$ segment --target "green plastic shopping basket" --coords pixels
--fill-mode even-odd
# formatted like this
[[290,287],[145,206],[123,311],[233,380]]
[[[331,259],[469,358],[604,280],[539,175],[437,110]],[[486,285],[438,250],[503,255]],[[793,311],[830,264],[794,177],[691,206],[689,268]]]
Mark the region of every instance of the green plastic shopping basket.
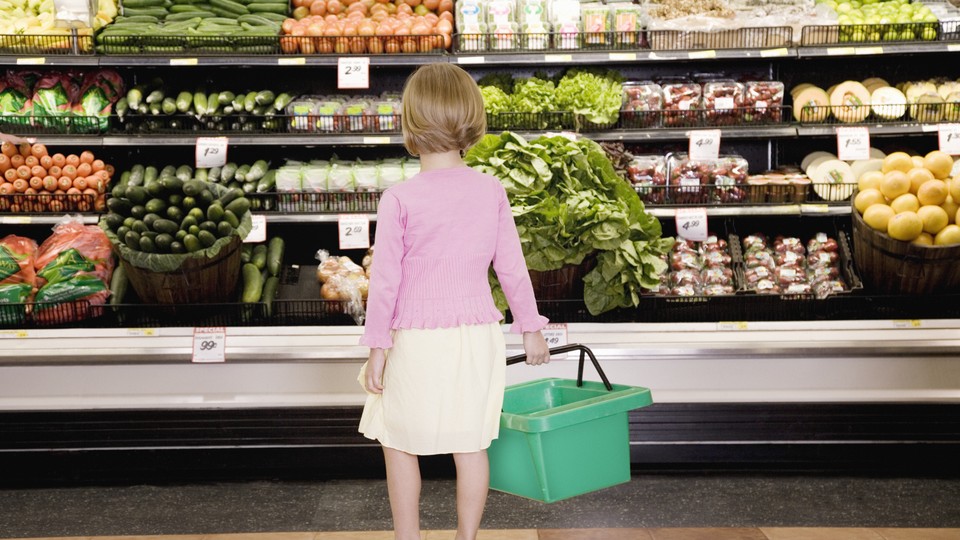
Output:
[[[494,440],[488,450],[490,465],[490,488],[539,501],[550,503],[630,481],[630,455],[627,411],[652,404],[651,392],[646,388],[610,384],[591,349],[579,344],[550,349],[551,355],[575,351],[580,352],[577,380],[546,378],[506,387],[498,440]],[[603,382],[583,382],[585,357],[589,357]],[[525,354],[507,358],[508,365],[524,361]]]

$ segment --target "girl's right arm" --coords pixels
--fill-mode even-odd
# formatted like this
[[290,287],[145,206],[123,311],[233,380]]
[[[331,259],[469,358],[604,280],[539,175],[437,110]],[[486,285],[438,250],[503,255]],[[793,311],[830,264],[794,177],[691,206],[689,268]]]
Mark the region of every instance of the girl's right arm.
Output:
[[364,334],[359,342],[371,348],[390,349],[393,344],[390,332],[390,327],[395,310],[400,286],[401,268],[403,253],[403,233],[405,225],[405,217],[399,201],[389,190],[382,195],[378,208],[375,242],[375,254],[373,258],[367,304],[367,310]]

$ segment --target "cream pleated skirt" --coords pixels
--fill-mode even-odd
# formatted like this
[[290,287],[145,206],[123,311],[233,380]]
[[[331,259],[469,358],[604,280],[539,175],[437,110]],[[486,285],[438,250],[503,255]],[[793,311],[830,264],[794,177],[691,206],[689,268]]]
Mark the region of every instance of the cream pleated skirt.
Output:
[[[395,330],[393,336],[394,346],[387,351],[382,394],[368,394],[358,429],[367,438],[378,440],[383,446],[418,455],[476,452],[487,448],[498,435],[505,384],[505,345],[502,331],[498,322],[449,328]],[[363,387],[366,367],[365,363],[357,379]]]

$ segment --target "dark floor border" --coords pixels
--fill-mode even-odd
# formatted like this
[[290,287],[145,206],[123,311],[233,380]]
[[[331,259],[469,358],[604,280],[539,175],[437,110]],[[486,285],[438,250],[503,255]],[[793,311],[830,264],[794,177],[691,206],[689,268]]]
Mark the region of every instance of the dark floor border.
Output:
[[[354,478],[383,477],[380,449],[355,431],[361,410],[358,406],[267,409],[147,410],[0,412],[0,485],[17,485],[114,482],[294,478]],[[723,471],[728,470],[876,472],[960,475],[960,404],[772,403],[698,403],[694,404],[658,404],[630,413],[631,463],[635,470]],[[453,472],[449,457],[423,459],[424,476],[451,476]]]

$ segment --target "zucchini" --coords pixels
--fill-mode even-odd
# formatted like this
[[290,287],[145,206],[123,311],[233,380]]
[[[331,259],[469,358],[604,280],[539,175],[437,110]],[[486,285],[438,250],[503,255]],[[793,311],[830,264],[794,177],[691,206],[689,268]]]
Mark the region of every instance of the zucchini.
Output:
[[243,109],[247,112],[252,112],[256,106],[256,97],[259,92],[249,92],[245,97],[243,103]]
[[140,164],[136,164],[131,169],[129,178],[128,185],[135,186],[143,185],[144,181],[144,176],[145,170],[144,166]]
[[254,303],[259,301],[262,295],[263,287],[261,272],[253,263],[245,263],[242,268],[243,291],[241,298],[244,303]]
[[251,259],[251,264],[256,268],[258,273],[266,268],[268,247],[264,244],[258,244],[254,246]]
[[104,29],[105,33],[108,28],[111,32],[117,29],[119,25],[125,27],[129,25],[131,26],[137,24],[157,24],[161,21],[159,18],[152,16],[142,16],[121,16],[116,18],[113,26]]
[[160,7],[138,8],[129,8],[125,7],[123,10],[124,16],[152,16],[159,19],[167,17],[168,12],[166,8]]
[[285,249],[285,243],[282,237],[272,237],[268,243],[267,258],[267,268],[271,276],[278,276],[282,267],[283,257]]
[[273,311],[272,304],[277,294],[279,287],[279,278],[275,276],[271,276],[266,281],[263,286],[261,297],[261,301],[265,304],[265,312],[268,317],[272,317]]
[[[221,170],[220,177],[223,183],[233,180],[238,167],[235,163],[229,162],[224,165]],[[225,204],[230,201],[224,201]]]
[[122,119],[127,113],[129,109],[128,101],[126,96],[119,98],[115,105],[114,109],[118,117],[118,118]]
[[204,19],[217,16],[214,12],[198,10],[195,6],[190,6],[190,11],[177,11],[177,8],[184,8],[188,6],[174,6],[172,9],[173,12],[164,19],[168,22],[177,21],[183,21],[193,19]]
[[210,0],[210,4],[216,8],[218,8],[239,15],[249,14],[250,10],[242,4],[229,0]]
[[290,13],[289,6],[282,4],[257,2],[256,3],[252,3],[246,6],[248,12],[255,13],[260,13],[267,12],[281,14],[285,15]]
[[139,108],[141,101],[143,98],[143,87],[139,86],[135,86],[128,91],[126,97],[130,108],[135,110]]
[[167,115],[174,115],[177,111],[177,107],[175,99],[171,97],[167,97],[163,99],[161,106],[162,112]]
[[124,9],[124,11],[128,8],[135,8],[133,9],[143,8],[160,7],[164,6],[165,0],[123,0],[120,2]]
[[205,113],[210,116],[215,116],[220,106],[219,95],[217,92],[213,92],[207,97],[206,104],[206,109]]
[[276,22],[256,14],[251,14],[247,15],[243,15],[237,18],[237,21],[242,24],[245,23],[255,26],[264,26],[274,28],[278,26]]
[[241,165],[237,170],[234,176],[234,180],[241,182],[247,182],[247,175],[251,169],[251,165]]
[[289,18],[287,14],[282,14],[271,12],[259,12],[255,15],[270,20],[277,23],[282,23],[285,19]]

